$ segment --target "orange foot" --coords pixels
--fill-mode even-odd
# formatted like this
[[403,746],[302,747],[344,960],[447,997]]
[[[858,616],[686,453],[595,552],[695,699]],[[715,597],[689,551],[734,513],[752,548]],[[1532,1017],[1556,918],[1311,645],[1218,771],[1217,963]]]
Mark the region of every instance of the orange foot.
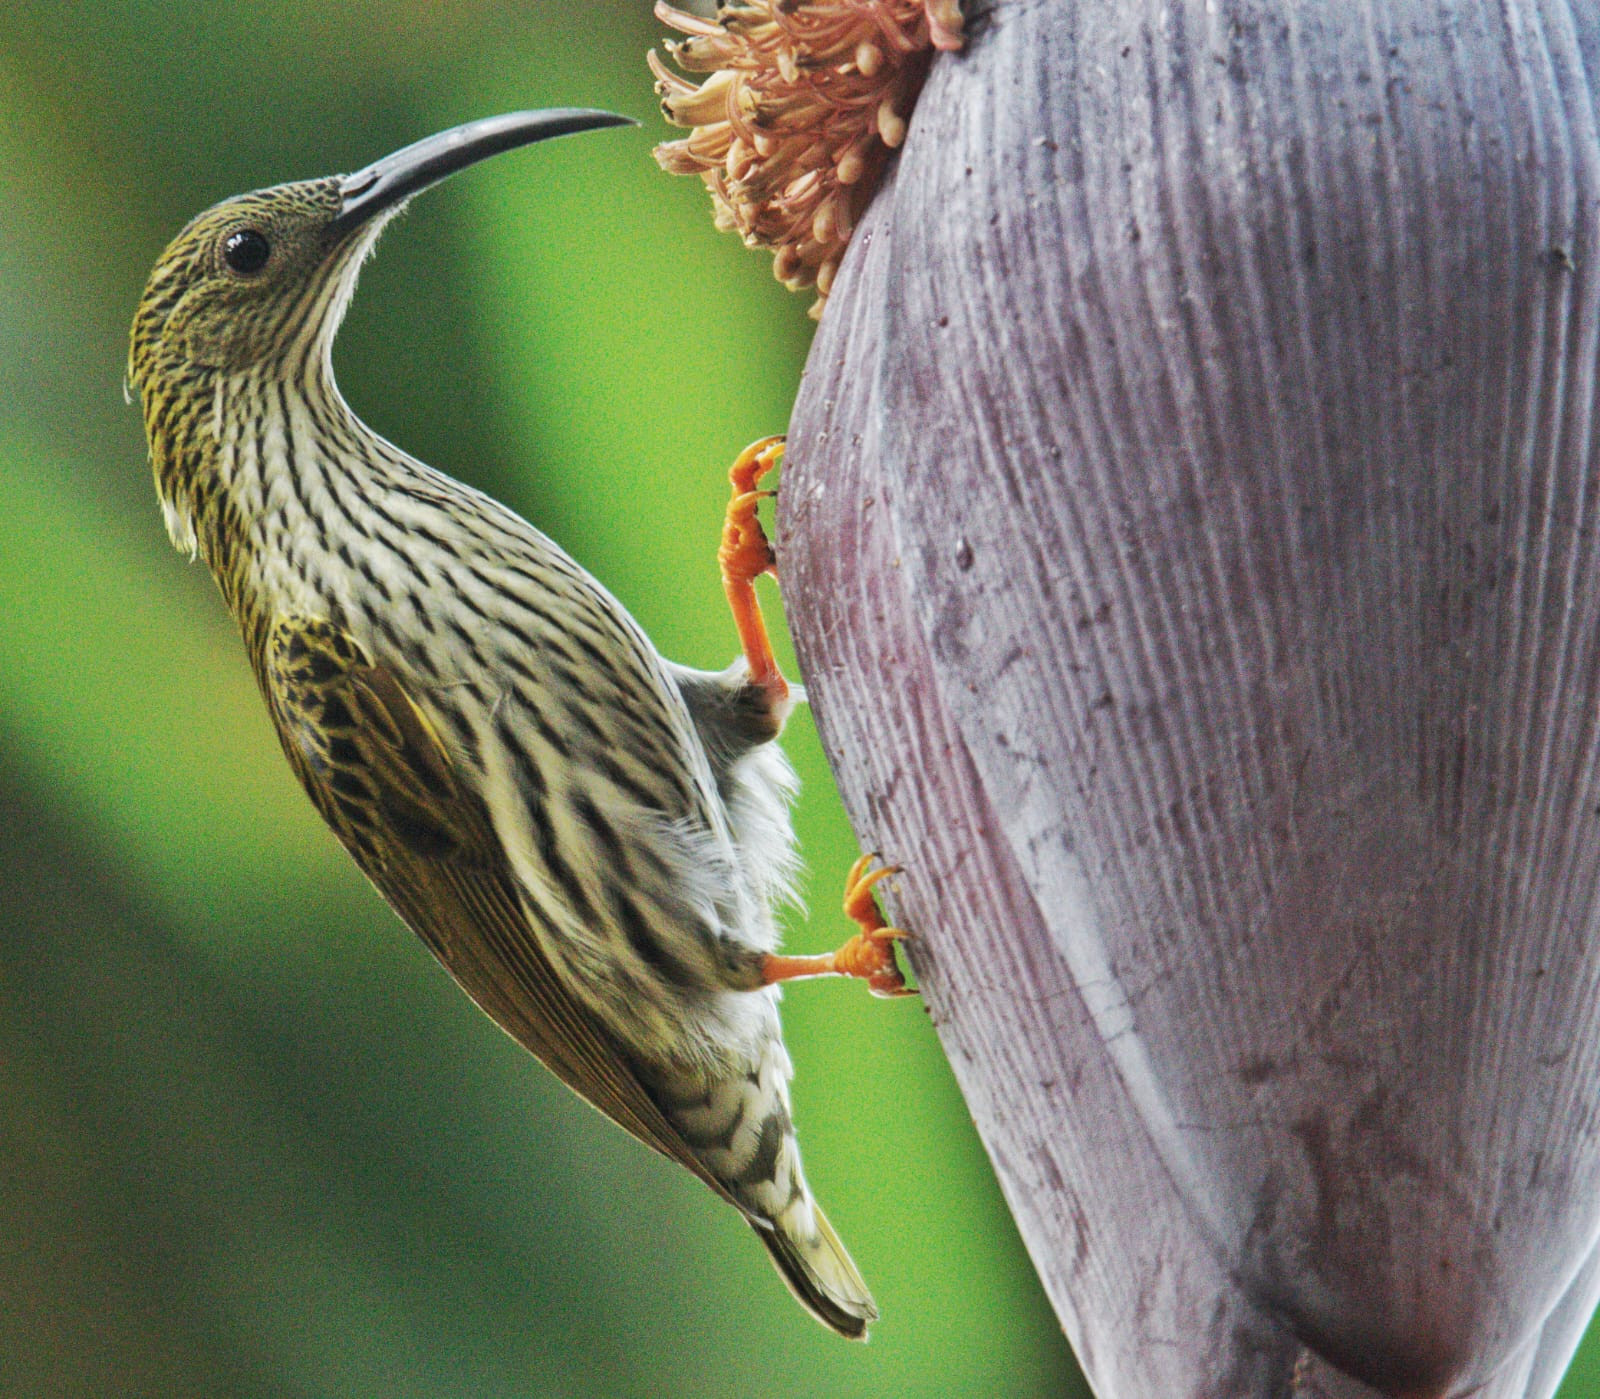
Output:
[[835,952],[813,956],[766,956],[763,965],[763,984],[821,975],[843,975],[865,979],[872,994],[887,997],[917,994],[907,987],[896,960],[894,942],[910,936],[902,930],[886,925],[873,894],[873,887],[883,879],[900,871],[898,866],[871,867],[876,856],[868,854],[858,858],[847,876],[843,910],[861,929]]
[[761,499],[775,495],[773,491],[756,489],[761,478],[780,464],[784,453],[784,438],[771,436],[753,444],[740,454],[730,472],[732,496],[727,507],[718,558],[725,590],[748,666],[750,681],[768,691],[778,703],[788,698],[788,685],[777,666],[754,589],[754,581],[763,574],[776,575],[775,555],[756,514]]

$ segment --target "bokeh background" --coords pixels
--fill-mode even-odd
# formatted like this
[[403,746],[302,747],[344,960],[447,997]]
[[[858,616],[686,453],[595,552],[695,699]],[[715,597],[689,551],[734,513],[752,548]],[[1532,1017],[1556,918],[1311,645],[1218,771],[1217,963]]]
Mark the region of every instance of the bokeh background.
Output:
[[[745,442],[784,427],[812,332],[804,304],[771,281],[768,260],[713,232],[699,185],[659,174],[648,152],[664,136],[642,57],[661,32],[643,0],[356,0],[353,4],[11,1],[0,27],[0,1399],[312,1397],[737,1396],[1077,1396],[1087,1394],[1024,1254],[921,1004],[882,1004],[841,983],[800,986],[785,1001],[800,1126],[813,1181],[876,1291],[885,1316],[866,1348],[837,1341],[795,1308],[742,1224],[707,1192],[579,1104],[472,1007],[359,878],[291,782],[210,579],[169,550],[155,507],[138,417],[121,396],[126,326],[151,261],[199,207],[257,185],[350,169],[432,130],[495,111],[538,105],[602,105],[644,118],[643,130],[593,134],[498,158],[430,193],[386,237],[339,343],[339,379],[359,413],[406,449],[510,502],[600,575],[674,659],[721,667],[735,650],[713,563],[728,461]],[[790,921],[789,947],[821,951],[843,935],[836,895],[854,847],[806,714],[785,736],[807,784],[798,812],[813,912]],[[1591,1341],[1562,1395],[1597,1392],[1600,1345]]]
[[[662,32],[644,2],[78,3],[11,0],[0,17],[0,1398],[694,1396],[1071,1395],[1082,1391],[920,1003],[876,1003],[858,986],[816,982],[786,1000],[801,1135],[812,1180],[877,1293],[885,1318],[865,1348],[838,1341],[795,1307],[746,1227],[706,1191],[580,1104],[471,1006],[359,877],[293,785],[210,577],[168,547],[155,505],[138,414],[122,400],[127,325],[151,262],[200,207],[252,186],[350,169],[435,129],[502,109],[600,105],[644,118],[643,130],[592,134],[497,158],[419,200],[368,270],[337,354],[341,386],[367,421],[412,452],[510,502],[602,577],[674,659],[720,668],[737,650],[714,566],[728,463],[744,443],[785,426],[813,325],[759,257],[712,229],[702,189],[659,173],[649,151],[664,136],[643,55]],[[807,715],[786,738],[807,784],[799,811],[812,913],[789,926],[791,949],[825,950],[849,931],[836,907],[853,846]]]

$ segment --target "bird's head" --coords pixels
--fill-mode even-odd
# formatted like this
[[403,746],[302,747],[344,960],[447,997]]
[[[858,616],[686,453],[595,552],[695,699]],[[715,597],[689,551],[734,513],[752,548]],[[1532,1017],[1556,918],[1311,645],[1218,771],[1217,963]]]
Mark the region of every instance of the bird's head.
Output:
[[218,389],[241,372],[264,366],[287,377],[305,378],[323,372],[362,262],[384,224],[416,193],[490,155],[554,136],[627,123],[630,119],[601,111],[558,109],[501,115],[449,129],[389,155],[353,174],[285,184],[227,199],[195,217],[162,253],[150,275],[132,326],[127,382],[141,397],[157,482],[175,537],[192,546],[192,529],[174,516],[192,513],[186,508],[219,412],[226,411]]
[[361,258],[385,220],[379,214],[341,233],[337,227],[343,180],[330,178],[277,186],[228,199],[195,217],[168,246],[152,270],[132,325],[129,382],[147,396],[233,370],[245,369],[323,332],[324,324],[338,317],[341,289],[351,283]]

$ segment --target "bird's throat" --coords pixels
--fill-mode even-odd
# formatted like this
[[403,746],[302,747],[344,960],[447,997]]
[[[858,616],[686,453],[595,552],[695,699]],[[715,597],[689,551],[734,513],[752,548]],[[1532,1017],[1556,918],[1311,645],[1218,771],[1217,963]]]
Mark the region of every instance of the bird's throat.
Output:
[[146,401],[146,417],[155,480],[169,534],[179,551],[204,559],[232,612],[241,620],[268,600],[257,596],[274,581],[262,576],[268,561],[296,560],[310,542],[327,537],[331,527],[317,503],[325,499],[331,451],[342,450],[341,465],[358,471],[372,435],[357,421],[324,374],[312,374],[290,381],[263,366],[240,374],[192,380],[181,397]]

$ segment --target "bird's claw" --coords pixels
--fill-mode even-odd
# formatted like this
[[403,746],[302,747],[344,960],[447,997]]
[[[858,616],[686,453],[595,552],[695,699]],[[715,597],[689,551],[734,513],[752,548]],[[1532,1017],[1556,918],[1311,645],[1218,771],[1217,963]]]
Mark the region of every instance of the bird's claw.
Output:
[[749,445],[738,457],[730,470],[729,477],[736,496],[752,492],[761,479],[781,464],[785,450],[785,438],[781,435],[772,435]]
[[776,491],[758,489],[759,481],[782,461],[785,439],[776,436],[763,439],[745,448],[728,473],[733,493],[726,510],[722,539],[718,555],[725,586],[747,585],[763,574],[776,574],[775,554],[760,522],[757,512],[760,500],[776,496]]
[[869,991],[879,997],[895,997],[918,994],[914,988],[907,987],[894,950],[895,943],[913,936],[905,931],[885,924],[872,891],[881,880],[899,872],[899,866],[872,867],[878,856],[867,854],[856,861],[847,876],[844,910],[860,929],[835,952],[797,957],[768,954],[762,961],[761,982],[765,985],[811,976],[842,975],[866,980]]
[[872,994],[885,998],[916,994],[915,990],[906,985],[894,951],[894,943],[909,938],[909,933],[885,923],[873,892],[879,882],[902,871],[900,866],[884,865],[873,868],[878,855],[871,853],[860,856],[847,875],[843,906],[846,913],[861,929],[834,954],[837,968],[841,973],[865,979]]
[[783,460],[784,439],[775,435],[752,444],[741,453],[728,474],[733,493],[726,510],[718,557],[723,584],[741,641],[750,683],[767,692],[774,706],[788,701],[789,689],[774,659],[753,584],[763,574],[777,575],[776,556],[757,515],[760,501],[776,492],[759,489],[759,481]]
[[725,584],[747,584],[764,574],[775,573],[775,554],[757,515],[759,500],[776,495],[774,491],[750,490],[732,497],[727,508],[718,558]]

